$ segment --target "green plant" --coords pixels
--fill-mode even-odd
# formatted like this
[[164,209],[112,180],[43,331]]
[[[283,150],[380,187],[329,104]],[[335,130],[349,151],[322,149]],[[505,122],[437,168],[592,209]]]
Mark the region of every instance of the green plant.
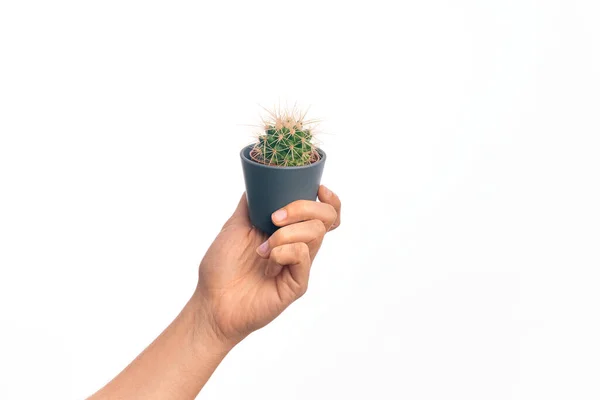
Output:
[[313,142],[316,120],[305,120],[306,112],[300,112],[295,107],[290,110],[266,110],[268,114],[263,119],[263,132],[258,136],[258,140],[250,152],[251,158],[255,161],[266,165],[287,167],[308,165],[319,160],[320,156],[316,146]]

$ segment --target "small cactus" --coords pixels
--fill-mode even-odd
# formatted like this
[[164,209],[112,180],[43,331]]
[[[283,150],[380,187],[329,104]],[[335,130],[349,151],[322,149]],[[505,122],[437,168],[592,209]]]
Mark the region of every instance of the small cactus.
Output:
[[259,134],[257,142],[252,149],[250,155],[253,160],[266,165],[286,167],[301,166],[313,163],[320,159],[320,155],[313,141],[315,120],[305,120],[306,112],[302,113],[295,108],[287,111],[276,110],[272,111],[267,110],[268,116],[263,119],[263,127],[264,131]]

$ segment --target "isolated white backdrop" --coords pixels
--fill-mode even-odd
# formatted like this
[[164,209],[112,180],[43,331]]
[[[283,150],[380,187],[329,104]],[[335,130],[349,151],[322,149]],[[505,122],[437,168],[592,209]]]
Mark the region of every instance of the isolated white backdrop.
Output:
[[0,399],[77,399],[89,395],[118,373],[174,318],[194,290],[198,263],[244,189],[238,152],[250,139],[260,104],[268,106],[282,100],[311,106],[311,116],[324,119],[322,145],[329,155],[323,181],[339,194],[344,202],[343,226],[328,237],[314,266],[309,292],[271,325],[251,336],[229,355],[199,397],[207,399],[596,399],[600,397],[600,300],[599,123],[600,95],[600,11],[597,1],[556,0],[365,2],[294,1],[210,2],[105,1],[101,2],[4,0],[0,6]]

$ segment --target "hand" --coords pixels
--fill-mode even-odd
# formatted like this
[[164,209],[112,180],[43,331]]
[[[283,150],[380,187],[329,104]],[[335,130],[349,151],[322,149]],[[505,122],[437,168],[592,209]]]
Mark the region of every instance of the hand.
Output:
[[246,199],[244,195],[235,212],[225,224],[200,264],[198,285],[192,297],[181,312],[156,340],[152,343],[116,377],[89,399],[194,399],[231,348],[253,331],[266,325],[306,291],[310,268],[326,232],[340,226],[340,198],[321,185],[318,192],[319,201],[296,201],[275,212],[272,216],[274,223],[281,228],[269,238],[252,226],[249,220]]
[[204,333],[208,333],[221,342],[232,346],[254,331],[268,324],[293,302],[307,291],[310,268],[326,233],[339,226],[341,203],[338,196],[322,185],[317,193],[320,202],[300,200],[289,204],[272,215],[273,223],[280,227],[270,238],[250,224],[245,194],[241,199],[235,212],[225,224],[200,264],[198,285],[194,296],[202,315]]

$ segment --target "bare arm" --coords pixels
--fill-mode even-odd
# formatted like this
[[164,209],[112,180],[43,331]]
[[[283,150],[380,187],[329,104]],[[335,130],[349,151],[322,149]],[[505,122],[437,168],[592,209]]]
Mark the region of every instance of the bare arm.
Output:
[[106,386],[91,397],[90,400],[111,399],[194,399],[225,356],[233,346],[233,343],[226,343],[211,335],[206,326],[207,320],[197,311],[201,309],[196,303],[198,298],[193,296],[181,312],[156,340],[147,347],[135,360]]
[[339,226],[341,203],[335,194],[321,185],[318,195],[320,202],[303,200],[291,203],[272,215],[273,222],[281,228],[268,238],[251,225],[247,212],[246,197],[242,197],[235,212],[225,224],[200,264],[198,284],[193,295],[181,312],[153,343],[148,346],[140,355],[115,378],[89,399],[93,400],[116,399],[142,399],[147,400],[194,399],[223,359],[232,348],[252,332],[268,324],[307,290],[310,268],[327,232]]

